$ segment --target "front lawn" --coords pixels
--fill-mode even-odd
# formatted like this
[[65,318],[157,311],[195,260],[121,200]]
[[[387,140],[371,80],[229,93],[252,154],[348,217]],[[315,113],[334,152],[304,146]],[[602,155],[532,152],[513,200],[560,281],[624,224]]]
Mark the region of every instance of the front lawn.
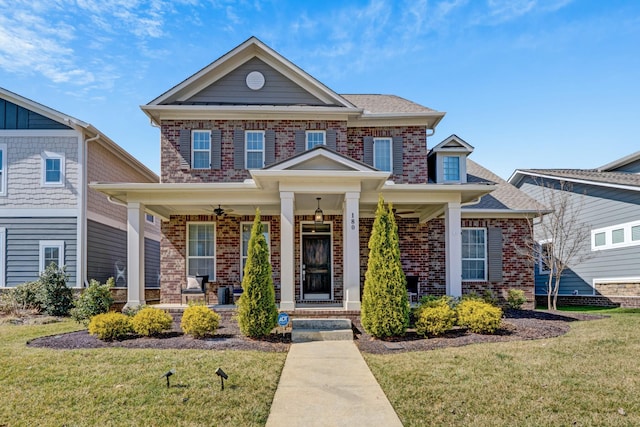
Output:
[[483,344],[423,352],[414,352],[385,355],[362,354],[405,425],[459,426],[463,425],[486,426],[640,426],[640,314],[615,311],[607,313],[610,318],[572,323],[571,331],[563,336],[551,339]]
[[[87,350],[57,350],[26,347],[25,342],[32,338],[75,330],[79,327],[71,321],[44,325],[22,325],[0,324],[0,426],[87,426],[91,425],[110,426],[134,425],[173,426],[214,425],[237,426],[264,425],[287,353],[244,351],[176,350],[138,350],[118,348]],[[224,391],[220,391],[220,380],[213,372],[220,366],[229,376]],[[171,369],[176,369],[176,374],[171,377],[171,387],[167,389],[165,379],[160,376]]]

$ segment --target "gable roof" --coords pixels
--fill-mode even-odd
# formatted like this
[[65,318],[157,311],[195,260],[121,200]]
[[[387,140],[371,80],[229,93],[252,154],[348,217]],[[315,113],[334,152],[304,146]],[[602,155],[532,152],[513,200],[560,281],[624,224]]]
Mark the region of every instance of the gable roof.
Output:
[[572,182],[616,188],[626,189],[634,191],[640,191],[640,175],[636,174],[621,172],[603,172],[593,169],[523,169],[521,170],[516,170],[509,179],[512,184],[518,185],[525,176],[530,176],[551,179],[558,179]]
[[429,156],[433,153],[440,152],[463,152],[468,154],[474,151],[474,147],[453,133],[452,135],[445,139],[435,146],[429,151]]
[[599,172],[606,172],[614,170],[640,160],[640,151],[636,152],[626,156],[604,165],[596,169]]
[[92,125],[69,115],[67,115],[30,99],[0,87],[0,97],[26,109],[34,112],[82,133],[85,140],[90,139],[102,145],[108,150],[125,162],[135,168],[150,180],[156,182],[160,180],[156,174],[125,150],[99,130]]
[[472,183],[496,183],[495,190],[489,194],[482,197],[479,203],[471,205],[465,206],[464,209],[490,211],[507,211],[530,212],[541,213],[546,211],[545,207],[534,199],[497,175],[473,161],[467,158],[467,182]]

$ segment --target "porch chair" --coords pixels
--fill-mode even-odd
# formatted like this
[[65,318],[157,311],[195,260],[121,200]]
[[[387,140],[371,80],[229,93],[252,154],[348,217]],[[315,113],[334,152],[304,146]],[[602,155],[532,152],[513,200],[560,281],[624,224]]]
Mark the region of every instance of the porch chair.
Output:
[[406,276],[406,285],[410,303],[418,303],[418,288],[419,276]]
[[208,280],[208,276],[187,276],[186,287],[181,288],[181,304],[188,304],[190,298],[202,298],[206,304],[208,303],[207,298],[207,293],[206,284]]

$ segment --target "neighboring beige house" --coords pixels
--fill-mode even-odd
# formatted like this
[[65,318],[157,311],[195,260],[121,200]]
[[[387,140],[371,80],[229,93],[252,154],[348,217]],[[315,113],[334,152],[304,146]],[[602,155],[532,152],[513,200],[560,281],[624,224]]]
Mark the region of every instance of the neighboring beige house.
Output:
[[[339,95],[256,38],[251,38],[141,108],[161,130],[161,183],[96,183],[91,187],[128,206],[130,248],[143,247],[141,230],[145,210],[162,219],[161,262],[161,302],[178,304],[188,275],[208,276],[211,302],[215,302],[216,288],[241,282],[248,238],[256,208],[260,209],[270,247],[276,294],[280,309],[290,311],[317,306],[359,313],[368,253],[367,245],[379,194],[394,205],[398,219],[402,263],[412,295],[460,295],[465,292],[491,290],[503,298],[509,288],[522,289],[533,302],[533,274],[525,257],[516,250],[528,235],[527,218],[537,214],[537,203],[481,166],[467,159],[474,148],[455,134],[428,150],[427,137],[432,135],[445,114],[393,95]],[[145,270],[136,249],[129,251],[129,305],[145,303],[142,287]]]
[[[91,278],[104,282],[113,275],[118,287],[125,288],[128,276],[127,243],[127,207],[109,202],[107,196],[87,187],[90,181],[132,182],[157,183],[159,177],[93,126],[0,87],[0,287],[12,287],[22,283],[35,280],[49,263],[64,265],[69,276],[69,286],[83,288]],[[155,288],[159,287],[159,222],[150,214],[145,217],[146,227],[144,238],[146,276],[140,285]]]

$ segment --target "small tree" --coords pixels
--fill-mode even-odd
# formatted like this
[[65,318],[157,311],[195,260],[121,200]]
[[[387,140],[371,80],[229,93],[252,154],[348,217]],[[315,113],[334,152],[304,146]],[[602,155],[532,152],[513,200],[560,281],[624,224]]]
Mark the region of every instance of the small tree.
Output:
[[542,189],[542,202],[548,210],[540,209],[538,221],[528,220],[531,235],[533,239],[527,245],[527,252],[535,264],[539,262],[549,273],[547,281],[547,305],[549,309],[557,310],[557,301],[562,275],[570,266],[580,264],[592,256],[590,249],[585,251],[585,246],[590,244],[590,227],[581,221],[583,202],[573,191],[572,185],[564,181],[546,183],[542,180],[539,184]]
[[263,226],[260,220],[260,211],[257,209],[248,246],[247,260],[245,265],[242,283],[243,292],[238,302],[238,321],[241,333],[247,336],[257,338],[267,336],[277,324],[278,309],[276,305],[272,274],[272,269],[269,258],[269,251],[263,231]]
[[40,308],[45,313],[52,316],[66,316],[73,305],[73,297],[72,290],[66,286],[68,278],[64,267],[58,268],[55,263],[50,263],[41,274],[39,278],[40,286],[37,292],[36,298]]
[[401,264],[397,226],[391,205],[385,206],[383,197],[380,196],[368,246],[369,250],[368,264],[366,273],[362,300],[361,321],[364,329],[374,337],[400,336],[404,334],[409,323],[409,305],[406,284],[406,279]]

